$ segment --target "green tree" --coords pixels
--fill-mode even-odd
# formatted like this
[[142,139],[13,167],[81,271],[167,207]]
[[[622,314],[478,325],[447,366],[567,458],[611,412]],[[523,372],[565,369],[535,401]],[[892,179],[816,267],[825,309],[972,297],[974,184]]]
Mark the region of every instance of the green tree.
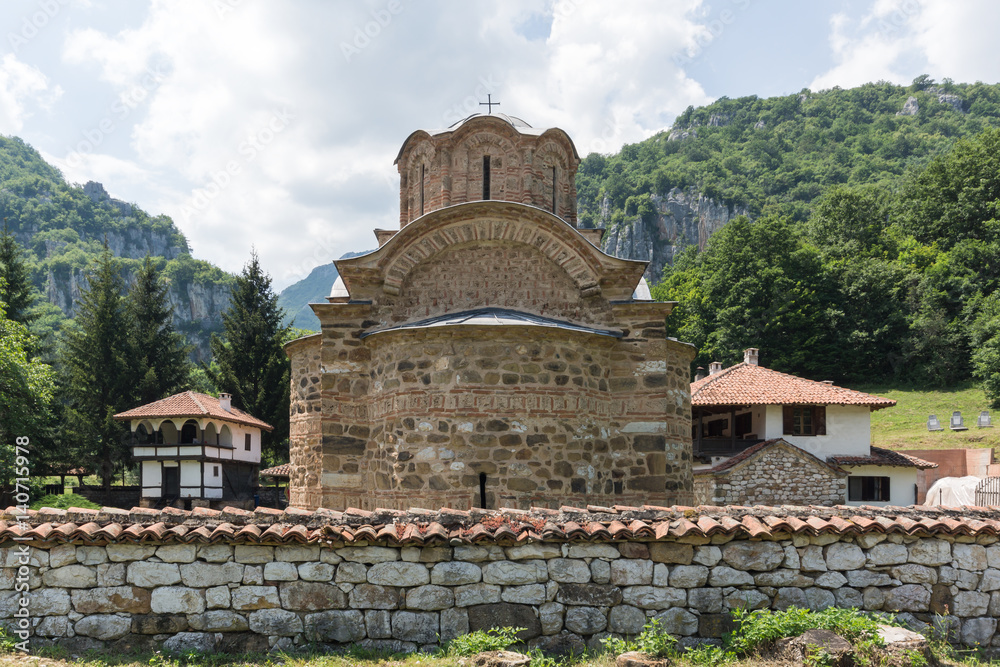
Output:
[[[54,378],[52,369],[30,353],[33,346],[32,337],[24,324],[7,318],[4,305],[0,302],[0,442],[8,446],[17,437],[26,437],[35,443],[46,427],[50,418],[54,387]],[[0,277],[0,288],[5,284]]]
[[112,418],[114,414],[129,408],[133,392],[128,333],[130,328],[127,307],[123,296],[124,284],[119,263],[106,245],[88,274],[88,286],[82,294],[75,322],[65,330],[62,363],[65,369],[68,433],[80,464],[99,474],[107,493],[115,473],[131,454],[123,437],[127,430]]
[[263,435],[262,447],[269,461],[287,461],[287,444],[289,424],[289,398],[290,364],[282,346],[289,329],[281,324],[285,314],[277,303],[277,296],[272,289],[270,277],[262,271],[256,252],[252,252],[250,260],[235,280],[231,294],[229,308],[223,313],[224,335],[212,337],[211,346],[215,364],[203,368],[219,391],[231,393],[236,406],[272,425],[274,430]]
[[28,325],[38,317],[29,312],[36,299],[36,294],[30,279],[30,274],[21,249],[9,229],[5,218],[3,232],[0,236],[0,276],[3,280],[3,286],[0,290],[0,301],[5,305],[8,319]]
[[175,331],[172,323],[173,309],[169,302],[167,285],[160,276],[152,259],[147,255],[137,273],[126,300],[130,324],[129,337],[131,373],[134,381],[132,397],[137,405],[149,403],[184,389],[188,382],[191,365],[187,357],[189,350],[180,334]]
[[973,350],[972,355],[973,376],[980,381],[992,408],[1000,410],[1000,294],[995,292],[982,302],[980,313],[972,329]]

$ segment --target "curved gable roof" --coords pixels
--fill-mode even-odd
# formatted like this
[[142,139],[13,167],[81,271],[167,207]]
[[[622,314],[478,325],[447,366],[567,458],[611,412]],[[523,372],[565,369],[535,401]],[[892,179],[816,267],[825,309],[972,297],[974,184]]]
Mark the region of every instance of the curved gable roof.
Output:
[[185,417],[200,418],[207,418],[252,426],[269,431],[274,430],[271,425],[235,407],[231,407],[228,411],[222,408],[218,398],[193,391],[186,391],[113,415],[114,420],[123,421],[141,419],[159,419]]

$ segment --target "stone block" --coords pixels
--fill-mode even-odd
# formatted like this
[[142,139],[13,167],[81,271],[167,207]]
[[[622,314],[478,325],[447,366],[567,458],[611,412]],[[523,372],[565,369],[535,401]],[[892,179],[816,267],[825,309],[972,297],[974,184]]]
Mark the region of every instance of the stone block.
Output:
[[337,565],[343,562],[343,558],[338,555],[334,549],[323,547],[320,548],[320,561],[325,564]]
[[608,614],[608,624],[607,629],[613,633],[628,635],[635,635],[641,632],[646,622],[646,617],[644,611],[638,608],[628,605],[619,605],[611,608]]
[[[753,578],[757,586],[774,587],[795,587],[804,588],[814,586],[816,581],[810,577],[803,575],[796,571],[788,569],[779,569],[768,572],[764,572],[756,575]],[[825,576],[832,573],[826,573],[820,576]]]
[[844,608],[855,608],[860,609],[864,607],[863,597],[861,592],[852,588],[842,587],[833,591],[835,598],[835,603],[837,607]]
[[156,588],[152,592],[150,604],[151,611],[156,614],[201,613],[205,611],[206,606],[204,592],[200,590],[176,586],[165,586]]
[[333,565],[319,562],[309,562],[298,565],[298,575],[300,579],[307,581],[329,582],[333,579],[335,568]]
[[574,606],[592,606],[596,607],[613,606],[620,604],[622,600],[622,593],[620,588],[609,585],[587,584],[561,584],[556,594],[556,600],[562,604]]
[[862,591],[863,607],[867,611],[878,610],[882,610],[885,604],[887,594],[886,589],[882,589],[877,587],[867,587]]
[[501,594],[502,601],[514,603],[538,605],[547,601],[546,587],[542,584],[528,584],[530,585],[504,587]]
[[275,586],[239,586],[231,590],[231,604],[233,609],[244,611],[249,611],[281,607],[278,591]]
[[730,614],[702,614],[698,620],[698,636],[704,638],[721,638],[725,634],[733,632],[736,628],[735,622]]
[[962,620],[961,633],[961,640],[962,644],[972,647],[984,647],[989,645],[993,638],[996,630],[997,624],[996,619],[990,618],[970,618]]
[[603,631],[607,626],[607,618],[606,611],[594,607],[574,606],[567,610],[564,622],[566,629],[581,635],[591,635]]
[[800,567],[803,572],[815,572],[826,571],[828,568],[823,553],[822,547],[815,545],[809,545],[802,548],[800,555]]
[[440,611],[440,638],[442,642],[446,642],[463,635],[469,633],[469,627],[468,610],[460,608],[451,608]]
[[242,582],[246,570],[244,565],[232,562],[220,563],[211,563],[195,562],[187,564],[180,565],[179,570],[180,578],[185,586],[196,588],[205,588]]
[[216,610],[187,616],[188,621],[192,630],[211,632],[241,632],[249,630],[249,625],[247,620],[244,616],[228,610]]
[[242,582],[244,585],[257,586],[264,584],[263,573],[263,567],[258,565],[247,565],[244,566]]
[[[157,547],[150,545],[145,545],[130,543],[112,543],[103,548],[105,551],[108,559],[113,562],[124,562],[140,560],[145,560],[154,554]],[[78,560],[80,557],[81,546],[77,550]]]
[[906,563],[908,558],[908,551],[905,545],[889,543],[881,543],[872,547],[868,550],[867,557],[869,565],[875,566],[896,565]]
[[[76,549],[76,559],[79,564],[84,565],[97,565],[103,563],[108,562],[109,558],[108,553],[105,547],[89,546],[81,546]],[[50,567],[56,567],[54,564]]]
[[825,558],[828,569],[838,571],[857,570],[863,568],[866,562],[866,557],[861,548],[854,544],[839,542],[825,547]]
[[345,562],[337,566],[335,580],[338,583],[367,583],[367,566],[361,563]]
[[205,591],[207,609],[229,608],[231,603],[230,589],[226,586],[219,586],[210,588]]
[[[307,640],[313,642],[355,643],[365,638],[366,634],[365,616],[359,610],[332,610],[317,613],[309,614],[304,617],[304,633]],[[382,635],[377,627],[373,627],[378,634],[373,637],[389,637],[389,634]],[[388,612],[366,612],[370,614],[383,614],[388,618]]]
[[166,563],[191,563],[197,558],[197,549],[196,545],[184,544],[176,545],[165,545],[158,547],[155,554],[157,558]]
[[480,566],[474,563],[458,561],[436,563],[430,572],[431,583],[438,585],[455,586],[476,583],[482,579],[482,570]]
[[319,560],[320,548],[318,545],[280,545],[275,548],[274,557],[276,561],[287,562],[314,562]]
[[499,603],[468,606],[469,623],[470,631],[487,630],[493,627],[517,627],[524,628],[518,635],[519,639],[526,640],[539,636],[541,632],[541,625],[531,606],[499,602]]
[[398,589],[379,585],[367,584],[358,584],[349,592],[349,607],[360,609],[395,609],[399,607],[400,595]]
[[783,548],[784,558],[780,567],[797,570],[800,568],[800,558],[797,549],[793,546],[790,545]]
[[58,545],[49,550],[49,567],[55,568],[76,563],[78,562],[76,555],[76,546],[69,544]]
[[52,588],[92,588],[97,585],[96,568],[76,564],[50,569],[42,574],[42,581],[44,586]]
[[185,655],[193,652],[198,653],[211,653],[215,651],[217,644],[217,640],[216,635],[212,633],[194,632],[181,632],[163,641],[163,651],[168,654],[177,655]]
[[[30,591],[29,613],[33,616],[65,615],[71,611],[71,594],[64,589],[52,588],[47,589],[35,590]],[[20,592],[13,592],[9,602],[5,605],[0,606],[0,618],[10,618],[17,604],[15,601],[26,593]]]
[[[698,588],[703,586],[707,583],[709,575],[709,571],[708,567],[701,565],[678,565],[673,568],[669,576],[669,585],[676,588]],[[663,585],[661,582],[653,581],[657,585]],[[657,567],[667,567],[659,564]]]
[[649,586],[635,586],[622,589],[622,599],[624,603],[644,609],[656,610],[685,605],[687,600],[687,592],[683,589],[666,588]]
[[103,641],[118,639],[127,634],[131,628],[131,622],[129,618],[112,614],[95,614],[84,617],[74,624],[74,632],[78,635],[90,637]]
[[770,608],[771,604],[771,600],[767,595],[760,591],[751,589],[745,590],[737,590],[730,593],[725,596],[725,607],[729,609],[741,608],[753,610]]
[[719,563],[722,559],[722,550],[717,546],[699,546],[694,548],[691,562],[708,567],[713,567]]
[[723,593],[722,589],[714,588],[698,588],[688,590],[688,607],[702,613],[720,613],[723,609]]
[[834,595],[831,591],[817,587],[804,589],[808,604],[808,608],[813,611],[821,611],[835,605],[836,600]]
[[557,634],[543,636],[529,642],[529,647],[541,651],[544,655],[569,657],[581,655],[590,648],[579,635],[565,630]]
[[252,632],[274,636],[293,636],[303,631],[303,624],[301,618],[294,612],[273,608],[271,609],[260,609],[249,614],[249,625]]
[[709,584],[714,587],[754,585],[754,577],[748,572],[724,566],[717,566],[711,570],[709,578]]
[[289,562],[276,561],[267,563],[263,567],[263,577],[265,581],[295,581],[298,577],[298,569],[294,564]]
[[556,602],[549,602],[539,606],[539,619],[542,633],[545,635],[554,635],[560,632],[563,627],[564,606]]
[[[610,561],[599,559],[593,559],[590,564],[591,576],[592,581],[597,584],[606,584],[610,582]],[[657,564],[660,567],[667,567],[662,565]]]
[[364,612],[367,636],[373,639],[386,639],[392,637],[391,628],[391,612],[387,610],[369,610]]
[[[590,579],[590,569],[587,563],[582,560],[570,559],[553,559],[548,562],[548,577],[552,580],[561,583],[587,583]],[[488,581],[485,577],[485,567],[484,570],[484,581]]]
[[659,622],[663,632],[677,636],[690,636],[698,633],[698,617],[691,613],[685,609],[677,608],[672,608],[654,616]]
[[155,588],[161,586],[168,586],[182,582],[178,565],[174,563],[151,562],[145,561],[131,562],[127,567],[127,583],[136,586],[147,588]]
[[197,555],[198,559],[211,563],[221,563],[226,562],[232,559],[234,551],[233,546],[225,544],[209,544],[200,546],[199,545]]
[[652,584],[653,574],[653,562],[648,560],[622,559],[611,561],[611,584],[618,586],[643,585]]
[[[71,594],[73,608],[76,612],[87,615],[92,614],[121,612],[136,614],[148,614],[151,610],[151,592],[142,588],[127,586],[120,587],[100,587],[83,590],[74,590]],[[31,610],[37,614],[34,603]]]
[[829,571],[818,576],[815,581],[816,586],[828,589],[837,589],[843,586],[847,583],[847,577],[836,571]]
[[930,599],[930,591],[921,584],[906,584],[890,589],[883,607],[888,611],[899,611],[922,612],[928,611]]
[[541,559],[546,560],[554,558],[559,558],[563,555],[559,545],[550,543],[528,543],[530,544],[512,547],[507,547],[505,550],[507,557],[512,560]]
[[398,611],[393,613],[391,622],[393,638],[404,641],[408,641],[423,644],[436,643],[439,631],[439,615],[435,612],[424,612]]
[[461,545],[454,548],[453,556],[454,560],[459,561],[478,562],[487,561],[504,560],[506,556],[502,548],[497,545]]
[[102,563],[97,566],[97,585],[100,587],[109,587],[126,585],[126,563]]
[[694,556],[694,546],[687,544],[681,544],[666,542],[654,542],[648,544],[650,553],[650,559],[657,563],[677,564],[686,565],[691,564]]
[[954,566],[963,570],[980,572],[988,568],[988,563],[987,552],[985,547],[975,544],[955,544],[952,549],[954,562]]
[[780,588],[774,598],[773,604],[773,608],[780,611],[784,611],[791,607],[796,607],[802,609],[809,608],[809,601],[804,590],[805,589],[790,587]]
[[890,571],[893,577],[900,580],[903,583],[919,583],[934,584],[938,582],[938,574],[936,569],[921,565],[910,563],[891,568]]
[[430,583],[430,573],[424,564],[399,561],[392,562],[383,562],[372,565],[369,569],[367,575],[369,583],[386,586],[402,586],[407,587],[418,586]]
[[400,560],[400,550],[396,548],[383,547],[379,546],[367,546],[363,547],[347,547],[336,550],[336,554],[346,561],[355,563],[374,564]]
[[990,601],[990,595],[987,593],[972,591],[961,591],[954,595],[954,603],[951,612],[956,616],[964,618],[981,616],[985,616],[988,612]]
[[951,545],[946,541],[938,539],[927,539],[925,538],[908,545],[908,558],[909,562],[930,566],[937,566],[950,564],[952,560]]
[[439,610],[454,606],[455,595],[451,588],[435,585],[422,585],[407,591],[405,595],[406,608],[428,611]]
[[767,571],[772,570],[780,566],[785,557],[784,550],[781,545],[775,542],[734,541],[722,546],[722,559],[733,568],[738,570]]
[[454,588],[456,607],[464,607],[497,603],[501,602],[501,586],[482,583],[473,584],[458,586]]
[[238,563],[258,565],[270,562],[274,560],[274,547],[257,545],[235,545],[234,560]]
[[[619,549],[613,545],[601,543],[585,544],[570,544],[567,554],[570,559],[597,558],[608,560],[618,559],[621,555]],[[561,556],[560,552],[550,558],[557,558]]]
[[279,584],[279,595],[282,607],[288,610],[299,611],[318,611],[332,609],[341,609],[347,607],[347,595],[339,588],[328,583],[316,582],[293,581]]
[[887,586],[891,585],[892,581],[891,577],[886,573],[882,572],[875,572],[867,570],[859,570],[857,571],[849,571],[845,573],[849,585],[853,587],[862,588],[873,586]]

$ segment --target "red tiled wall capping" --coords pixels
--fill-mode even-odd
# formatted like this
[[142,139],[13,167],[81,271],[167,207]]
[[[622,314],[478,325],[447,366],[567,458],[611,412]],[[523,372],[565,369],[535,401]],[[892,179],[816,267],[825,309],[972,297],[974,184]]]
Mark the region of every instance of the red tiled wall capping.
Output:
[[424,546],[490,543],[508,545],[539,541],[555,542],[568,541],[697,541],[716,536],[758,539],[779,539],[791,535],[854,535],[874,533],[916,536],[1000,536],[1000,508],[876,507],[761,506],[749,507],[598,507],[486,511],[432,510],[301,510],[290,508],[284,511],[262,508],[251,512],[229,507],[220,511],[199,508],[191,511],[105,508],[98,510],[45,508],[19,515],[14,507],[0,514],[0,542],[26,537],[37,543],[77,543],[98,544],[119,542],[288,544],[293,543],[377,543],[393,546]]

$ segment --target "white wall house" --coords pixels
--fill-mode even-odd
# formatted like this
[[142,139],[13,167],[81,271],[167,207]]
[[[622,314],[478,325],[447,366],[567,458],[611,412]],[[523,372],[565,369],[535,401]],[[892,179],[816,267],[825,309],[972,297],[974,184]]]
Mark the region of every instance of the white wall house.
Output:
[[916,471],[936,465],[904,454],[871,446],[871,411],[894,406],[896,401],[837,386],[828,381],[814,381],[778,372],[759,366],[757,349],[745,350],[743,363],[724,369],[717,362],[712,364],[709,376],[697,378],[692,385],[693,440],[695,458],[705,463],[697,472],[706,472],[758,444],[780,440],[839,467],[848,473],[844,504],[909,505],[916,503]]
[[230,504],[251,501],[256,490],[261,454],[261,435],[263,430],[272,430],[270,425],[232,406],[230,396],[222,393],[219,398],[188,391],[115,415],[116,420],[129,422],[132,435],[132,452],[134,458],[140,465],[143,505],[172,504],[179,501],[187,505],[210,505],[214,500]]

